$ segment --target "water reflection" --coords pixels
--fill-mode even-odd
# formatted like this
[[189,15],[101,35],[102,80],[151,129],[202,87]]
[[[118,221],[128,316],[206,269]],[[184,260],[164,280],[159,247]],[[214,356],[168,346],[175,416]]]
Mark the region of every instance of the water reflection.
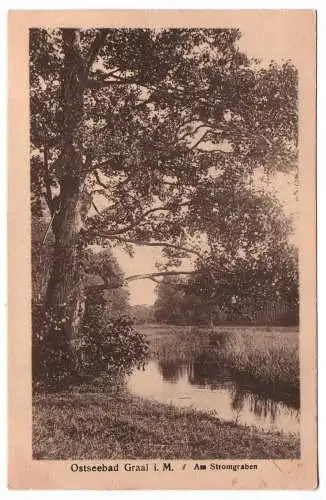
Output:
[[168,360],[166,361],[162,360],[158,360],[158,368],[164,380],[168,381],[172,383],[176,383],[184,374],[186,370],[186,366],[179,360],[178,362],[174,360]]
[[163,355],[160,359],[150,361],[145,370],[135,372],[129,380],[129,387],[133,393],[165,403],[170,403],[180,406],[190,406],[195,409],[212,412],[221,419],[232,420],[243,424],[254,425],[264,430],[299,433],[299,411],[289,405],[265,396],[254,387],[228,371],[226,367],[209,361],[203,353],[187,359],[181,359],[176,353],[169,356]]

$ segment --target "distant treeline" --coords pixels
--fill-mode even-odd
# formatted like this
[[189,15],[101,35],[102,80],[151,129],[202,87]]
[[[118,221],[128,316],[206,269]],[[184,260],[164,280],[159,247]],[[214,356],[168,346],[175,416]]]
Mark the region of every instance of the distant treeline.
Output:
[[[282,325],[287,326],[299,324],[299,308],[297,298],[289,302],[288,297],[296,297],[297,284],[292,285],[294,292],[282,298],[271,294],[264,301],[258,301],[250,297],[251,289],[247,289],[241,300],[226,307],[222,307],[226,290],[212,300],[202,297],[198,291],[191,291],[179,280],[173,277],[163,279],[156,289],[156,301],[152,306],[146,305],[138,305],[130,306],[128,289],[124,287],[119,287],[104,291],[105,309],[105,316],[110,317],[122,314],[130,314],[137,324],[143,324],[158,323],[180,325],[214,325],[231,323],[235,324],[272,325]],[[54,240],[51,231],[45,243],[41,242],[45,233],[48,220],[32,218],[32,295],[34,304],[42,304],[45,297],[46,287],[49,279],[53,256]],[[88,286],[89,294],[93,295],[97,285],[101,285],[103,272],[111,280],[119,280],[123,275],[122,270],[110,251],[106,249],[96,253],[86,252],[83,264],[85,275],[85,281]]]
[[214,325],[231,323],[235,324],[272,325],[299,325],[299,306],[298,283],[295,273],[284,273],[284,278],[281,272],[271,276],[264,280],[264,276],[253,276],[249,275],[244,277],[240,270],[238,274],[226,278],[221,286],[214,287],[214,283],[205,287],[198,285],[194,286],[188,280],[172,277],[164,278],[156,289],[157,298],[150,313],[158,323],[181,325]]
[[172,309],[166,310],[158,309],[155,303],[153,306],[145,305],[136,305],[131,307],[131,314],[134,318],[137,324],[151,324],[155,323],[181,325],[205,325],[205,326],[222,324],[263,325],[294,326],[299,325],[299,312],[298,308],[289,308],[289,306],[280,302],[271,302],[262,309],[253,310],[254,308],[243,311],[223,312],[217,306],[209,311],[205,310],[200,310],[198,306],[192,310],[184,311],[176,311],[177,306]]

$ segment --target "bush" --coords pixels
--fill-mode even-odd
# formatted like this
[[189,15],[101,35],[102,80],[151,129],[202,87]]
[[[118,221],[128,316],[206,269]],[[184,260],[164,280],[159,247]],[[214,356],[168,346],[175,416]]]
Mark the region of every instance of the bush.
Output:
[[92,318],[87,317],[83,328],[82,336],[75,348],[77,354],[78,364],[78,372],[83,375],[90,375],[97,376],[105,372],[114,377],[120,377],[131,373],[135,367],[143,367],[148,357],[149,349],[149,344],[145,339],[144,335],[135,330],[132,320],[127,316],[118,316],[108,321],[101,325],[101,316],[96,316],[96,311],[101,312],[101,308],[97,306],[93,310]]
[[144,336],[134,329],[133,322],[128,316],[124,315],[107,320],[103,314],[105,306],[99,299],[94,302],[94,297],[87,302],[84,320],[79,338],[71,343],[67,341],[67,335],[65,328],[68,320],[65,308],[43,310],[42,306],[33,306],[33,319],[32,371],[34,387],[43,386],[57,386],[76,379],[80,380],[86,376],[96,377],[103,374],[118,378],[130,373],[136,367],[142,367],[147,359],[149,351],[149,345]]
[[60,384],[69,377],[72,371],[72,358],[70,345],[67,341],[67,336],[65,330],[65,326],[68,320],[65,307],[60,308],[57,310],[52,308],[45,311],[41,305],[34,305],[32,311],[32,375],[34,386]]

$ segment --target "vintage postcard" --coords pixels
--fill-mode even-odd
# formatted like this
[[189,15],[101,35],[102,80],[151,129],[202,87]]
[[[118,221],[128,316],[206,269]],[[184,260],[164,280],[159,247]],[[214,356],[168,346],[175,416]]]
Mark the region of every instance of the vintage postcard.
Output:
[[310,489],[317,487],[316,335],[316,220],[315,216],[316,16],[313,10],[227,11],[75,11],[13,11],[9,13],[9,428],[9,488],[20,489]]

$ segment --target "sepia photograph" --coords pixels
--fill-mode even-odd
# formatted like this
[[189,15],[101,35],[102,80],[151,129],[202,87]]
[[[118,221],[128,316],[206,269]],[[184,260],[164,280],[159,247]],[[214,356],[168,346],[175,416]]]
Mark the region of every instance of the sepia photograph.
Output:
[[[29,275],[30,346],[31,461],[68,461],[71,476],[94,462],[113,472],[174,471],[174,460],[191,461],[191,470],[218,470],[237,460],[255,470],[263,460],[293,461],[302,459],[302,372],[300,349],[304,345],[302,292],[303,282],[300,264],[307,254],[301,251],[302,182],[300,155],[301,75],[295,47],[281,32],[279,45],[271,42],[266,24],[216,23],[212,27],[159,23],[111,25],[64,22],[60,24],[32,23],[28,27],[28,158],[23,168],[27,168],[30,232]],[[313,180],[315,163],[311,155],[305,167]],[[313,323],[309,334],[313,343],[315,333]]]

